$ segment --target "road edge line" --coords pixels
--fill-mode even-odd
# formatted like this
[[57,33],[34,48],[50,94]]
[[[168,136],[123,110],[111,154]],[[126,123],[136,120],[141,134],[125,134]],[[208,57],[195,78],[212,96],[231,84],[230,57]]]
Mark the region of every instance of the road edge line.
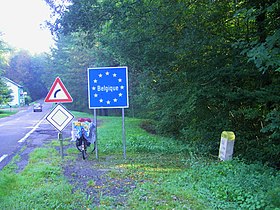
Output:
[[33,128],[33,129],[26,134],[23,138],[18,141],[18,143],[22,143],[36,130],[43,121],[44,119],[45,121],[45,115]]
[[7,156],[8,158],[8,154],[5,154],[1,156],[0,159],[0,164]]

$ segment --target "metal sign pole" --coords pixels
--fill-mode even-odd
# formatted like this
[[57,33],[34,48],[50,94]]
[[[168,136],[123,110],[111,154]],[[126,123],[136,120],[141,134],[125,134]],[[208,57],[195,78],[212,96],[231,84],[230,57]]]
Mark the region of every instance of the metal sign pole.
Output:
[[64,154],[63,149],[63,141],[62,132],[59,132],[58,135],[58,139],[60,142],[60,149],[61,157],[63,160],[63,152]]
[[[123,155],[126,159],[126,142],[125,131],[124,112],[124,108],[129,108],[128,85],[128,68],[125,66],[118,67],[108,67],[88,68],[88,95],[89,109],[95,109],[122,108],[122,129],[123,151]],[[98,141],[96,135],[96,156],[98,159]],[[97,126],[96,117],[96,112],[95,115],[95,123]]]
[[96,155],[96,159],[98,159],[98,145],[97,130],[97,116],[96,109],[94,109],[94,120],[95,130],[94,128],[95,136],[95,147],[96,145],[95,151]]
[[125,160],[126,158],[126,143],[125,128],[125,121],[124,112],[124,108],[122,108],[122,132],[123,146],[123,156]]

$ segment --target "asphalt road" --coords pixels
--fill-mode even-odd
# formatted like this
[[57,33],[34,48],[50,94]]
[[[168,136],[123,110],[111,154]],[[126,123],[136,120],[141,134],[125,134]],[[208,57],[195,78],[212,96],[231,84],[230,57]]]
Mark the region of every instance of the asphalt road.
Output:
[[40,125],[46,123],[45,117],[50,111],[52,104],[48,103],[43,103],[43,112],[33,112],[33,107],[31,106],[23,108],[16,114],[5,118],[0,118],[0,170],[21,147],[25,142],[29,136],[33,134]]

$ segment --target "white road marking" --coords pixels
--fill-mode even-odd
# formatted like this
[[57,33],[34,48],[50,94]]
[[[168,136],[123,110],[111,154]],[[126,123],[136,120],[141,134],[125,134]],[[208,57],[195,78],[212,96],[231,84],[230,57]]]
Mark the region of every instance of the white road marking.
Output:
[[7,154],[6,154],[1,157],[0,158],[0,162],[1,162],[9,155]]
[[45,117],[44,115],[43,119],[36,124],[31,131],[26,134],[23,138],[18,141],[18,143],[22,143],[36,130],[43,121],[44,119],[45,121]]

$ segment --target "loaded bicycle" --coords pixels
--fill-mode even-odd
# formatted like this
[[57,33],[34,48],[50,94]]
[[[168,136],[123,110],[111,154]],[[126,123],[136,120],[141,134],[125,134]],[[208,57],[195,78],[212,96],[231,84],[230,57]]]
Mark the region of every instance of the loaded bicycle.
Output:
[[95,127],[94,125],[89,118],[83,119],[85,118],[81,118],[77,121],[79,122],[73,122],[73,126],[72,128],[74,131],[75,132],[76,144],[77,149],[82,153],[82,158],[85,160],[87,157],[87,151],[90,146],[93,145],[92,153],[95,150],[96,146],[95,136],[94,131]]

